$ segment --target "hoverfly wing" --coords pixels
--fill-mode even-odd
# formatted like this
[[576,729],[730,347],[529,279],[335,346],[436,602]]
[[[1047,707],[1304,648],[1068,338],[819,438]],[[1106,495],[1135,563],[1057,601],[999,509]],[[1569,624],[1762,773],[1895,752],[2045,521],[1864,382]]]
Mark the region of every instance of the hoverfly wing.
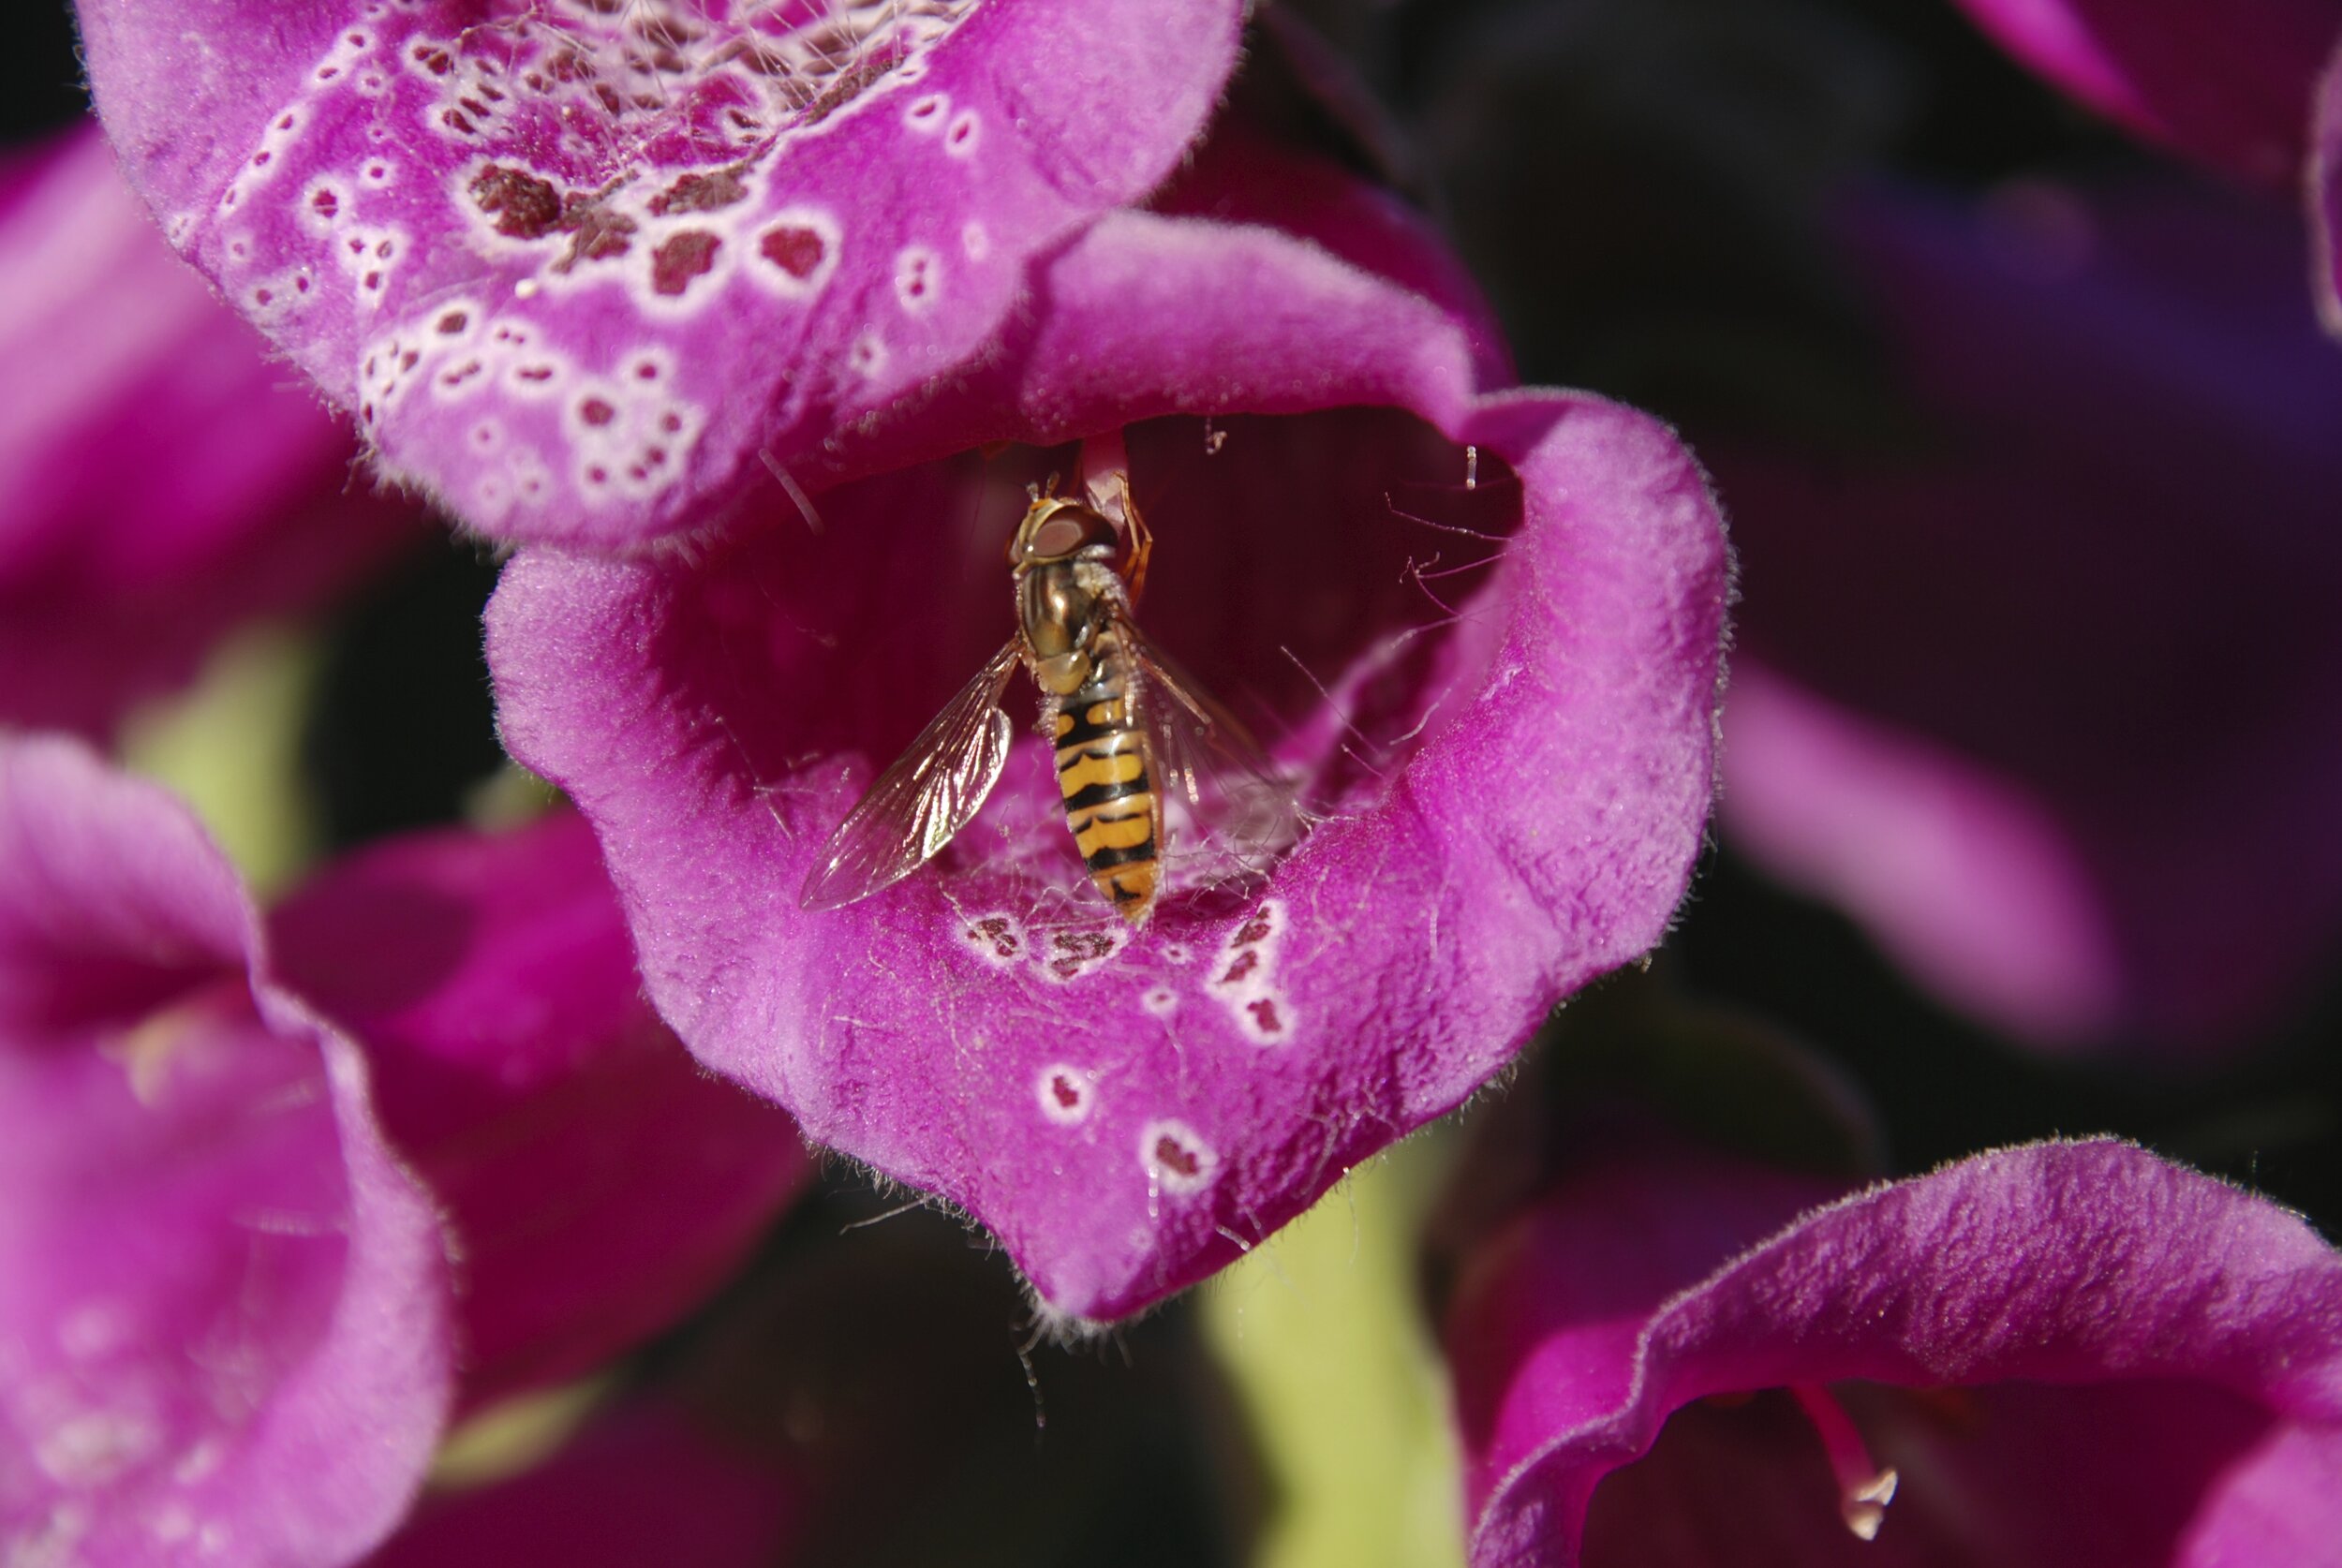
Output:
[[800,906],[808,910],[829,910],[861,899],[901,880],[935,855],[972,819],[994,787],[1007,761],[1013,727],[999,702],[1018,659],[1018,643],[1012,640],[961,689],[897,760],[876,779],[826,842],[800,894]]
[[1132,656],[1139,719],[1145,728],[1158,788],[1165,801],[1179,800],[1191,819],[1240,860],[1251,861],[1282,851],[1298,837],[1307,821],[1290,778],[1267,755],[1245,724],[1186,673],[1126,616],[1117,616],[1117,629]]

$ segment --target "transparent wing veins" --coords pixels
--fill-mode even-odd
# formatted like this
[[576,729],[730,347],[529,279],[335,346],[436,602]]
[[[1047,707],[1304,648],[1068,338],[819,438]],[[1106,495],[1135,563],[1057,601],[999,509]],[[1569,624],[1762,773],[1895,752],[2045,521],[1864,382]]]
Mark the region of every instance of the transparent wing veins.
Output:
[[1133,658],[1139,718],[1146,731],[1160,791],[1183,801],[1196,821],[1241,857],[1279,851],[1297,837],[1306,821],[1290,779],[1267,754],[1245,724],[1193,680],[1124,615],[1117,614],[1117,630]]
[[824,845],[801,892],[800,906],[816,910],[836,908],[864,898],[904,878],[937,854],[972,819],[997,783],[1010,750],[1013,726],[1000,703],[1008,680],[1018,664],[1018,643],[1012,640],[956,695],[902,754],[871,785]]

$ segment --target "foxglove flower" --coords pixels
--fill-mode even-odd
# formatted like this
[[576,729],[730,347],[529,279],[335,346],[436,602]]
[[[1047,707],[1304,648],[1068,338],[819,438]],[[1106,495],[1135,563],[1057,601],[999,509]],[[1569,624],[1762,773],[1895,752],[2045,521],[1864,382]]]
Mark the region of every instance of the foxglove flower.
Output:
[[703,1074],[639,999],[624,928],[589,834],[566,814],[500,837],[449,833],[393,841],[329,869],[270,916],[265,944],[244,892],[182,809],[63,741],[0,742],[0,1118],[10,1348],[0,1370],[0,1544],[35,1561],[350,1562],[405,1509],[449,1412],[588,1369],[695,1308],[731,1270],[808,1171],[799,1137],[783,1114]]
[[581,1374],[677,1320],[725,1280],[811,1173],[801,1137],[782,1112],[702,1072],[643,1001],[626,928],[589,830],[566,811],[501,836],[452,831],[399,837],[331,866],[270,914],[272,941],[287,981],[364,1043],[383,1126],[440,1203],[457,1268],[463,1405]]
[[2315,286],[2329,329],[2342,333],[2342,259],[2335,246],[2342,230],[2342,4],[2335,0],[2247,0],[2245,4],[2207,7],[2168,0],[1961,0],[1977,22],[2020,60],[2078,99],[2132,130],[2264,187],[2305,194],[2316,257]]
[[[1727,564],[1718,518],[1689,455],[1653,421],[1584,394],[1481,390],[1502,374],[1474,306],[1442,300],[1454,268],[1395,205],[1321,169],[1253,148],[1181,190],[1180,211],[1104,216],[1036,273],[1029,314],[988,365],[837,447],[834,483],[797,512],[689,555],[624,563],[526,550],[509,566],[488,617],[505,742],[594,821],[628,909],[651,998],[702,1061],[792,1108],[810,1136],[964,1208],[996,1234],[1052,1310],[1093,1318],[1132,1311],[1201,1277],[1299,1211],[1359,1159],[1458,1103],[1500,1069],[1561,996],[1654,944],[1683,889],[1707,811]],[[1089,890],[1038,741],[1017,743],[987,806],[936,862],[877,896],[830,911],[799,907],[809,866],[857,791],[1004,638],[1014,621],[1001,549],[1035,484],[1127,426],[1127,478],[1157,537],[1141,621],[1208,688],[1257,717],[1321,822],[1289,854],[1234,878],[1189,877],[1134,931]],[[1241,220],[1259,210],[1288,214],[1302,232]],[[989,464],[975,448],[1025,444]]]
[[241,618],[297,606],[346,583],[419,533],[407,508],[380,497],[349,472],[357,450],[348,432],[163,244],[92,125],[0,162],[0,295],[15,303],[0,331],[0,720],[103,734],[130,703],[184,681],[212,640]]
[[330,1564],[351,1561],[391,1529],[420,1482],[451,1398],[447,1280],[430,1197],[396,1162],[377,1126],[359,1048],[279,984],[269,969],[254,912],[235,877],[184,809],[66,742],[0,740],[0,1555],[18,1562]]
[[803,1483],[772,1459],[721,1441],[683,1413],[656,1401],[644,1400],[599,1416],[548,1458],[507,1478],[426,1499],[405,1527],[367,1561],[367,1568],[496,1568],[515,1563],[559,1563],[564,1568],[634,1568],[650,1561],[687,1563],[695,1568],[777,1568],[796,1533],[804,1505],[795,1493]]
[[2330,497],[2342,493],[2342,365],[2290,293],[2291,241],[2282,222],[2222,194],[2158,186],[2100,195],[2033,186],[1968,210],[1874,197],[1850,214],[1848,250],[1875,298],[1897,387],[1898,440],[1858,451],[1703,431],[1700,449],[1733,504],[1751,586],[1727,744],[1726,838],[1787,880],[1837,901],[1919,980],[1954,1005],[2030,1040],[2071,1048],[2142,1043],[2176,1053],[2232,1043],[2280,1015],[2316,977],[2342,924],[2342,841],[2331,805],[2342,788],[2342,643],[2330,633],[2342,561]]
[[1026,287],[1027,268],[1101,212],[1141,198],[1172,169],[1199,128],[1236,57],[1235,0],[1145,0],[1106,7],[1076,0],[854,0],[825,7],[646,0],[481,5],[450,0],[340,0],[290,12],[266,0],[186,7],[161,0],[87,0],[81,9],[95,96],[134,182],[171,240],[363,425],[385,473],[422,485],[465,521],[500,537],[622,546],[704,525],[770,468],[785,477],[834,433],[985,354]]
[[1582,1166],[1481,1250],[1460,1282],[1445,1332],[1458,1380],[1475,1568],[1619,1562],[1666,1566],[1751,1562],[2286,1563],[2325,1560],[2342,1524],[2342,1259],[2293,1214],[2125,1144],[2099,1140],[2008,1148],[1815,1207],[1813,1183],[1708,1152],[1653,1146]]

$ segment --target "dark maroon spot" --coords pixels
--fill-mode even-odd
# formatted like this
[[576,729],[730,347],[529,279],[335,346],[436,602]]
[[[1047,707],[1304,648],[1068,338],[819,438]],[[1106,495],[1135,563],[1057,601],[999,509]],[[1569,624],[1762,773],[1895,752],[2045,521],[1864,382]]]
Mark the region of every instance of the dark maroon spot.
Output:
[[251,160],[254,167],[264,167],[272,160],[273,153],[264,149],[254,155]]
[[254,297],[257,303],[264,306],[270,303],[274,298],[274,292],[270,288],[262,287],[255,289]]
[[1260,960],[1257,952],[1248,949],[1238,955],[1220,979],[1219,984],[1231,984],[1239,982],[1259,967]]
[[655,292],[666,295],[683,294],[692,279],[709,272],[721,241],[712,230],[685,230],[673,235],[654,249],[652,260],[652,282]]
[[597,465],[586,469],[586,477],[589,482],[599,485],[608,482],[608,472],[603,466]]
[[579,417],[589,426],[600,427],[609,425],[615,417],[615,409],[609,402],[598,397],[585,399],[579,406]]
[[660,429],[669,435],[679,433],[682,427],[682,420],[678,414],[671,411],[661,415],[659,423]]
[[446,335],[460,333],[468,323],[467,314],[460,310],[451,310],[444,314],[436,324],[437,332]]
[[546,365],[535,365],[519,368],[514,374],[521,379],[534,383],[541,383],[550,380],[555,374],[554,367]]
[[532,240],[541,238],[561,225],[564,211],[560,193],[551,183],[515,168],[492,163],[484,167],[469,185],[469,193],[482,212],[497,215],[497,231],[511,237]]
[[653,466],[664,466],[670,455],[665,448],[653,446],[645,450],[644,456],[646,463]]
[[410,370],[415,366],[419,359],[419,351],[410,349],[406,351],[401,355],[399,362],[402,371]]
[[1282,1032],[1282,1025],[1273,999],[1262,998],[1247,1003],[1247,1010],[1253,1017],[1260,1029],[1265,1033],[1272,1034]]
[[964,144],[969,139],[974,128],[974,122],[971,120],[962,120],[950,130],[947,140],[955,146]]
[[332,80],[339,74],[339,67],[327,66],[319,69],[316,75],[320,81]]
[[379,290],[381,276],[379,272],[371,270],[363,274],[362,281],[363,288],[370,291]]
[[329,218],[337,214],[339,202],[336,194],[330,189],[320,189],[314,194],[311,200],[312,208],[319,214]]
[[706,173],[689,172],[679,176],[668,188],[649,199],[648,209],[657,215],[721,210],[746,199],[747,188],[732,170],[720,170]]
[[491,111],[485,104],[471,96],[467,96],[458,100],[459,106],[472,115],[484,119],[491,117]]
[[808,227],[781,226],[766,230],[760,241],[759,251],[768,260],[799,281],[808,278],[823,260],[827,246],[820,233]]
[[634,372],[638,379],[645,381],[657,380],[659,374],[659,368],[657,363],[646,362],[637,365]]
[[572,232],[573,237],[569,253],[554,267],[556,272],[568,273],[580,259],[601,260],[628,253],[636,226],[630,218],[605,208],[597,200],[572,194],[558,226]]
[[443,111],[441,117],[443,123],[460,135],[471,135],[474,129],[469,120],[459,110],[450,109]]
[[940,105],[935,99],[926,99],[914,106],[910,111],[912,118],[922,120],[931,118],[939,111]]
[[1272,925],[1266,914],[1255,914],[1236,933],[1235,945],[1241,947],[1257,943],[1270,934]]
[[[477,90],[478,96],[491,103],[500,103],[505,101],[506,96],[503,92],[492,86],[482,84]],[[485,67],[492,70],[494,67],[482,62]]]
[[370,401],[362,404],[361,413],[362,421],[370,423],[375,420],[375,407]]
[[377,358],[370,354],[363,362],[363,372],[365,377],[372,377],[377,372]]
[[279,118],[276,124],[277,129],[289,131],[294,127],[295,122],[294,116],[290,113],[287,113]]
[[1077,1107],[1082,1102],[1081,1090],[1064,1073],[1052,1075],[1051,1086],[1052,1095],[1062,1108],[1071,1109]]
[[607,83],[596,82],[593,90],[596,96],[605,110],[614,116],[623,113],[626,106],[622,96]]
[[476,359],[442,373],[440,379],[442,384],[451,387],[461,385],[465,381],[480,374],[484,369],[482,362]]
[[393,253],[394,246],[392,241],[386,239],[376,245],[375,253],[378,259],[389,259]]
[[304,275],[294,278],[294,287],[297,292],[305,293],[310,289],[310,280]]
[[1169,1135],[1160,1135],[1154,1148],[1155,1161],[1165,1170],[1183,1177],[1194,1177],[1202,1169],[1200,1157]]
[[452,68],[452,59],[446,51],[428,41],[415,45],[410,56],[437,76],[446,76]]

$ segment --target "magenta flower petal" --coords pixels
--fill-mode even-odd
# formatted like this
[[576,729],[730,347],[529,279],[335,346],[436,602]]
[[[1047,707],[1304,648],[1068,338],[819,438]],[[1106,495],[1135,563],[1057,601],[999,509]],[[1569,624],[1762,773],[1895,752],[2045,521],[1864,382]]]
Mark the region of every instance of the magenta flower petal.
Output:
[[99,734],[131,701],[184,681],[211,640],[240,618],[300,604],[345,583],[409,536],[408,509],[375,496],[349,474],[356,449],[347,431],[165,245],[121,180],[94,124],[37,152],[18,153],[0,167],[0,291],[12,304],[0,325],[0,718]]
[[1976,22],[2016,57],[2070,95],[2131,129],[2264,185],[2290,189],[2301,168],[2313,80],[2342,36],[2342,4],[2335,0],[2243,0],[2224,6],[2193,5],[2186,0],[1960,0]]
[[712,508],[871,411],[958,367],[988,344],[1026,286],[1026,266],[1099,212],[1139,199],[1170,170],[1211,108],[1235,57],[1239,7],[1230,0],[1151,0],[1105,7],[1073,0],[755,8],[729,21],[680,1],[607,7],[343,2],[289,16],[274,3],[184,7],[155,0],[89,0],[81,9],[96,98],[134,179],[177,244],[363,424],[386,472],[426,487],[467,522],[502,537],[623,545],[705,524]]
[[139,1564],[229,1561],[274,1564],[348,1563],[388,1532],[422,1481],[451,1390],[444,1265],[429,1199],[395,1163],[375,1126],[358,1051],[265,976],[252,911],[231,872],[184,809],[66,742],[0,741],[0,1545],[12,1561]]
[[2313,248],[2313,284],[2319,313],[2329,333],[2342,337],[2342,43],[2338,43],[2318,84],[2311,133],[2311,155],[2305,170],[2305,190]]
[[1706,813],[1727,567],[1719,522],[1689,456],[1653,421],[1581,394],[1472,392],[1473,339],[1453,316],[1285,233],[1200,220],[1118,214],[1096,224],[1045,272],[1030,331],[992,368],[907,418],[893,451],[1127,432],[1133,485],[1158,535],[1145,620],[1208,688],[1276,710],[1282,751],[1327,819],[1262,879],[1175,891],[1135,933],[1096,899],[1073,852],[1037,738],[1019,741],[988,806],[941,860],[874,899],[819,913],[798,908],[808,865],[856,791],[1009,631],[1009,590],[1000,554],[1028,479],[1072,460],[1030,454],[993,476],[971,454],[848,483],[814,497],[818,534],[795,518],[686,560],[623,564],[526,552],[509,568],[488,621],[507,745],[573,795],[602,836],[656,1003],[702,1060],[792,1108],[810,1136],[963,1206],[994,1231],[1050,1305],[1085,1317],[1125,1313],[1196,1280],[1303,1208],[1359,1158],[1456,1104],[1500,1068],[1563,994],[1655,943],[1682,890]]
[[515,1476],[428,1499],[401,1531],[367,1561],[368,1568],[505,1568],[514,1564],[560,1564],[562,1568],[638,1568],[645,1563],[670,1562],[698,1568],[777,1568],[794,1535],[803,1506],[794,1493],[799,1483],[770,1458],[721,1442],[676,1412],[646,1401],[597,1419],[557,1454]]
[[1812,450],[1715,432],[1700,447],[1733,507],[1750,582],[1742,688],[1727,714],[1726,838],[1792,883],[1838,902],[1945,1000],[2033,1041],[2078,1048],[2122,1041],[2182,1052],[2234,1042],[2280,1014],[2318,977],[2342,920],[2342,845],[2331,804],[2342,791],[2342,649],[2328,607],[2342,589],[2342,547],[2329,497],[2342,492],[2342,365],[2293,293],[2292,241],[2280,218],[2193,190],[2157,187],[2091,200],[2044,188],[1973,214],[1876,199],[1854,214],[1852,252],[1877,296],[1909,436],[1884,453]]
[[[1668,1565],[1759,1561],[2226,1562],[2305,1561],[2264,1549],[2342,1535],[2342,1496],[2330,1484],[2342,1457],[2342,1260],[2294,1215],[2124,1144],[2103,1141],[2005,1149],[1790,1218],[1806,1195],[1795,1180],[1710,1155],[1648,1151],[1575,1175],[1483,1251],[1460,1285],[1446,1335],[1459,1377],[1475,1566],[1628,1561]],[[1845,1475],[1879,1464],[1901,1472],[1875,1542],[1859,1542],[1841,1520],[1831,1462]]]
[[366,1046],[384,1125],[439,1200],[456,1255],[466,1404],[581,1373],[672,1323],[724,1280],[811,1172],[802,1140],[785,1114],[702,1072],[642,999],[629,938],[589,829],[565,812],[500,837],[455,832],[404,837],[334,865],[271,915],[282,972]]

